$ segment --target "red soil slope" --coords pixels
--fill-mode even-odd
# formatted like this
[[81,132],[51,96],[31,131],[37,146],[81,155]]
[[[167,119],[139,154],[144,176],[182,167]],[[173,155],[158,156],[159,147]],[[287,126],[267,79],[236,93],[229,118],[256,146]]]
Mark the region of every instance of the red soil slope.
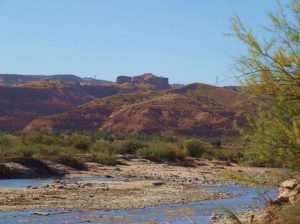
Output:
[[247,109],[247,104],[237,91],[227,88],[223,88],[200,84],[192,84],[186,86],[174,89],[159,91],[152,91],[144,93],[137,93],[121,94],[94,100],[78,107],[66,113],[43,117],[34,120],[26,126],[25,130],[40,130],[49,131],[57,129],[71,130],[92,129],[110,130],[114,132],[139,133],[156,133],[169,136],[174,135],[221,136],[221,135],[232,136],[238,134],[232,129],[232,125],[235,120],[240,123],[244,122],[243,112]]

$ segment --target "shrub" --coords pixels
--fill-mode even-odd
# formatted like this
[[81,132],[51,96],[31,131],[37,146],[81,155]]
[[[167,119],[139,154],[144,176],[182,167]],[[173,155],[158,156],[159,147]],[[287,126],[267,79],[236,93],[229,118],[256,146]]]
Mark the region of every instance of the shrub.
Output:
[[212,161],[215,157],[215,151],[213,150],[209,150],[205,151],[202,155],[201,158],[206,159],[210,161]]
[[119,149],[119,145],[115,143],[102,142],[100,143],[96,143],[92,145],[90,149],[90,153],[91,153],[95,162],[105,165],[115,165],[117,164],[117,160],[116,151],[120,150]]
[[90,137],[77,134],[73,135],[72,136],[72,146],[73,144],[75,148],[85,151],[89,150],[91,143],[91,139]]
[[201,157],[202,154],[206,151],[201,141],[197,139],[191,138],[193,139],[189,139],[184,142],[184,146],[186,150],[188,155],[194,157]]
[[38,143],[34,143],[30,144],[21,142],[17,142],[13,148],[12,150],[14,150],[16,154],[17,155],[23,157],[31,157],[39,155],[48,155],[67,154],[75,154],[75,149],[72,147],[65,147],[57,145],[47,145]]
[[105,137],[105,140],[111,142],[111,143],[114,142],[115,139],[114,138],[111,134],[110,136]]
[[15,141],[14,136],[7,136],[3,134],[0,134],[0,159],[5,159],[6,157],[10,157],[10,156],[15,154],[15,151],[13,149],[13,145],[16,144],[16,139]]
[[31,157],[37,154],[38,148],[39,145],[35,144],[29,145],[23,143],[19,143],[15,145],[14,148],[17,154],[18,155],[22,157]]
[[[280,158],[276,152],[272,152],[257,153],[255,150],[251,149],[246,149],[245,154],[245,159],[247,163],[248,164],[252,166],[265,167],[282,167],[282,162],[279,160]],[[289,160],[287,152],[286,155],[286,164],[290,163]],[[296,161],[297,163],[298,158],[294,158],[294,159],[290,161]],[[291,165],[290,169],[292,167]],[[298,165],[299,167],[299,162]]]
[[21,141],[16,141],[15,145],[9,149],[10,154],[17,156],[24,157],[45,156],[69,155],[74,155],[79,153],[79,150],[74,147],[70,146],[50,145],[43,144],[37,143],[28,144]]
[[54,150],[54,154],[55,153],[59,155],[64,155],[73,156],[81,152],[76,148],[72,146],[62,146],[56,145],[54,146],[53,146],[52,150]]
[[81,159],[73,156],[61,155],[57,160],[57,162],[65,165],[78,170],[87,170],[87,167],[84,161]]
[[96,142],[98,143],[94,143],[90,148],[90,153],[93,154],[94,154],[100,151],[107,151],[116,152],[120,151],[120,144],[115,143],[103,142]]
[[25,132],[27,133],[23,133],[22,136],[22,141],[27,143],[31,143],[42,142],[42,134],[38,132]]
[[119,149],[119,153],[124,154],[134,154],[138,151],[137,150],[144,147],[144,144],[139,141],[135,140],[128,140],[124,142],[123,142],[120,147]]
[[222,144],[222,140],[219,138],[212,138],[210,141],[211,145],[215,147],[220,148]]
[[8,136],[1,134],[0,135],[0,147],[8,147],[12,146],[12,138],[11,140]]
[[93,153],[94,161],[101,164],[106,165],[112,166],[117,164],[117,158],[116,154],[110,151],[104,150],[105,151],[101,151],[95,152]]
[[214,154],[214,155],[217,160],[228,161],[237,163],[242,161],[244,156],[244,155],[241,151],[232,149],[222,149],[220,150],[216,150]]
[[126,139],[126,135],[122,133],[116,133],[115,136],[115,140],[125,140]]
[[106,130],[102,131],[98,131],[97,134],[97,139],[101,138],[105,140],[107,140],[111,135],[112,137],[112,133],[108,131],[104,131]]
[[151,160],[156,161],[167,160],[174,161],[178,159],[178,160],[182,160],[186,157],[185,151],[179,148],[178,145],[170,143],[156,142],[151,142],[149,145],[144,147],[137,150],[137,154],[142,157]]

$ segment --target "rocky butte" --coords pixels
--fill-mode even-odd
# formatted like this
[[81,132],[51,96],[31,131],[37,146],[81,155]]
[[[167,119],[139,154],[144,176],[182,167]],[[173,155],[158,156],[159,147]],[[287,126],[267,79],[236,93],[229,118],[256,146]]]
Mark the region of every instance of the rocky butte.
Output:
[[164,77],[159,77],[151,73],[145,73],[145,74],[137,76],[129,77],[131,76],[118,76],[116,80],[117,85],[118,84],[122,84],[126,83],[134,85],[137,84],[144,84],[153,86],[158,90],[168,89],[170,87],[169,83],[168,78]]
[[132,83],[132,77],[128,76],[118,76],[116,80],[117,85],[118,84],[131,83]]

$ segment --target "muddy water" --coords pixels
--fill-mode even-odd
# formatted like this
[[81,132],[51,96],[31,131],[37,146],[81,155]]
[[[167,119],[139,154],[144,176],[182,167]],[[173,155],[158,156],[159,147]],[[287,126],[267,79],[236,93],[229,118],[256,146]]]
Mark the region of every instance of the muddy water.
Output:
[[87,211],[65,210],[50,210],[7,212],[0,212],[0,223],[4,223],[8,224],[13,223],[49,223],[53,224],[64,223],[118,223],[133,223],[148,222],[152,221],[154,223],[178,223],[182,224],[199,223],[204,224],[209,223],[211,214],[216,213],[223,213],[221,208],[225,207],[235,211],[249,210],[250,209],[263,207],[265,202],[264,198],[274,198],[276,195],[276,189],[267,189],[255,187],[248,187],[240,185],[229,185],[231,186],[213,187],[199,187],[199,189],[203,189],[215,191],[225,191],[239,193],[239,197],[228,199],[210,200],[194,202],[186,204],[176,204],[159,206],[150,208],[126,210],[104,211]]

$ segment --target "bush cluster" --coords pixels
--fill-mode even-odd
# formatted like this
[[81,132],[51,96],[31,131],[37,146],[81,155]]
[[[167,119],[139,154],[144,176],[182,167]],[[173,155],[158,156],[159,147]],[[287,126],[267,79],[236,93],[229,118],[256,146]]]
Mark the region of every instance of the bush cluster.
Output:
[[[85,159],[80,155],[86,155],[85,158],[92,158],[93,161],[105,165],[114,165],[118,163],[117,159],[119,154],[127,154],[136,155],[137,157],[149,159],[153,161],[167,162],[182,161],[188,156],[197,158],[214,159],[231,162],[242,163],[246,163],[257,166],[271,166],[275,167],[279,165],[269,157],[267,161],[263,155],[259,157],[249,151],[245,151],[235,147],[231,147],[228,140],[224,140],[220,138],[212,138],[202,139],[192,138],[179,142],[166,138],[160,138],[154,135],[150,137],[146,135],[131,137],[129,138],[124,135],[113,135],[108,132],[59,133],[48,133],[30,132],[32,133],[0,134],[0,162],[14,157],[23,158],[41,158],[45,157],[73,168],[81,170],[86,169]],[[109,141],[110,137],[122,139],[122,140]]]
[[204,147],[202,142],[198,139],[192,138],[193,139],[189,139],[184,142],[184,145],[188,155],[194,157],[201,157],[202,155],[205,151],[205,147]]
[[144,158],[155,161],[164,161],[162,160],[170,161],[183,160],[186,156],[186,152],[182,149],[176,144],[172,143],[156,142],[151,142],[151,143],[137,150],[137,155],[138,155]]

